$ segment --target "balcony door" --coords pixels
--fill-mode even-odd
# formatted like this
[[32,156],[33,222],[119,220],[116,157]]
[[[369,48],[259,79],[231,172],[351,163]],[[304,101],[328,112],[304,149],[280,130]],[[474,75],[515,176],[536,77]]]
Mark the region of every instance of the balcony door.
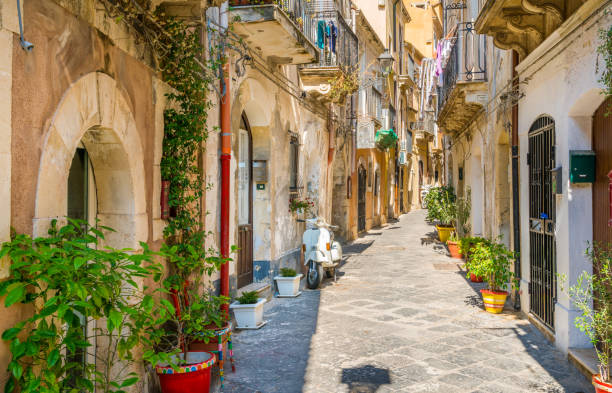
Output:
[[239,249],[236,270],[237,268],[237,286],[240,288],[253,282],[253,224],[252,203],[253,195],[252,172],[252,151],[251,134],[247,119],[245,115],[242,115],[241,124],[238,134],[238,245]]

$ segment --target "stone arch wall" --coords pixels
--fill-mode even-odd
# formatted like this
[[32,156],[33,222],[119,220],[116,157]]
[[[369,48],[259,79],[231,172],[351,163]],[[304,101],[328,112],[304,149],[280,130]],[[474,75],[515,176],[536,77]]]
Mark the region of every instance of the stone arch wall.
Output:
[[106,242],[111,246],[138,248],[138,241],[148,241],[148,220],[146,208],[144,158],[141,142],[130,107],[123,93],[114,79],[104,73],[92,72],[82,77],[71,85],[62,98],[50,122],[43,146],[38,176],[33,223],[34,235],[43,235],[53,219],[63,219],[67,213],[67,180],[72,159],[78,144],[82,141],[90,155],[97,189],[98,207],[98,217],[102,224],[114,228],[117,232],[107,237]]

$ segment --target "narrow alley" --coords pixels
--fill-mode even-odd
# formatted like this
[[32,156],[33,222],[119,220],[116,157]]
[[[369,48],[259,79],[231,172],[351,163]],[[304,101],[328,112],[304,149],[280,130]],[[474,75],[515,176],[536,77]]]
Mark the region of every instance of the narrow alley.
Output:
[[275,298],[266,304],[265,317],[267,325],[259,330],[241,331],[233,336],[237,370],[226,374],[225,392],[283,392],[454,392],[510,393],[519,392],[593,392],[592,386],[534,326],[510,310],[507,303],[503,314],[495,315],[484,312],[479,291],[485,285],[469,283],[456,261],[446,256],[446,249],[436,239],[435,228],[425,222],[425,211],[419,210],[402,216],[399,221],[379,230],[373,230],[345,249],[347,257],[336,283],[326,280],[319,291],[306,290],[297,298]]

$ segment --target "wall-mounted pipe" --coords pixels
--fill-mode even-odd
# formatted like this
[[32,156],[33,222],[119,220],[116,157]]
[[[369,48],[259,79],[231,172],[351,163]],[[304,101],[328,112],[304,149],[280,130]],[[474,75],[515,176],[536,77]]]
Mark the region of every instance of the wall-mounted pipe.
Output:
[[23,28],[23,24],[22,20],[21,9],[20,0],[16,0],[17,2],[18,18],[19,22],[20,36],[20,44],[22,48],[28,52],[30,52],[33,50],[34,46],[31,42],[29,42],[24,39]]
[[[512,199],[513,221],[513,246],[515,253],[520,252],[520,227],[519,204],[519,152],[518,129],[518,120],[519,116],[518,99],[513,103],[512,110],[512,133],[511,137],[512,169]],[[518,89],[519,85],[516,68],[519,62],[519,57],[517,51],[512,51],[512,55],[513,67],[512,71],[513,81],[513,90]],[[520,258],[515,259],[514,271],[517,279],[521,280],[521,267]],[[515,293],[515,302],[514,306],[516,310],[520,309],[520,289]]]

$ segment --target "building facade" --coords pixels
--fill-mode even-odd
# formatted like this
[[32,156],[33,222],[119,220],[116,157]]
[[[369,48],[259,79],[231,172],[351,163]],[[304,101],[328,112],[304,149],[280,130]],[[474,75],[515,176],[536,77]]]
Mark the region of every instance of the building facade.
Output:
[[[466,225],[466,232],[491,238],[499,236],[521,256],[514,270],[520,280],[520,295],[516,304],[546,336],[571,357],[579,357],[576,350],[590,347],[587,337],[575,327],[574,320],[578,313],[562,290],[559,275],[566,276],[572,286],[583,271],[591,272],[592,268],[585,254],[586,247],[594,242],[610,243],[608,190],[610,167],[609,141],[605,135],[611,128],[604,115],[609,101],[603,93],[597,48],[602,45],[601,32],[609,30],[611,2],[607,1],[583,1],[518,2],[504,1],[465,1],[458,12],[452,3],[447,4],[445,23],[447,35],[456,24],[449,62],[444,69],[439,124],[451,137],[450,146],[445,146],[449,171],[448,179],[461,197],[469,188],[472,214]],[[591,162],[582,181],[575,172],[575,161],[585,157]]]

